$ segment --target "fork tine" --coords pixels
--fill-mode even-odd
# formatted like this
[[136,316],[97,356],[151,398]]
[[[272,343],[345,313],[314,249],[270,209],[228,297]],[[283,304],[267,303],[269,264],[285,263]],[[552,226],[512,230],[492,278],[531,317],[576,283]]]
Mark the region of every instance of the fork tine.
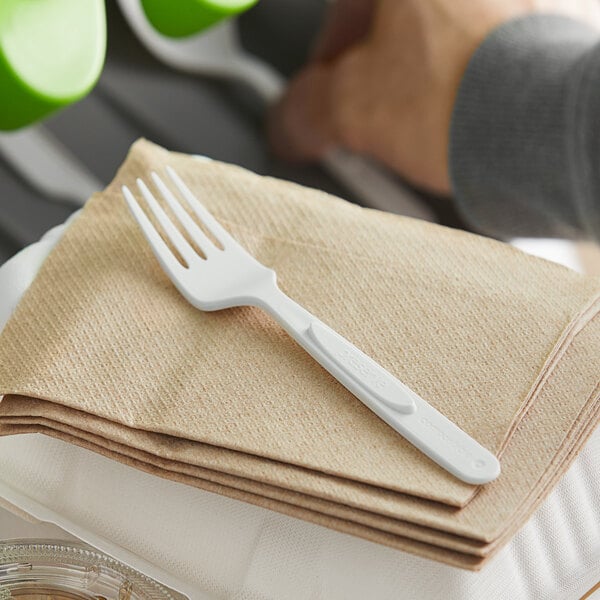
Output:
[[171,191],[164,183],[160,177],[155,172],[151,172],[151,177],[165,200],[180,222],[203,253],[208,258],[210,253],[217,249],[210,239],[196,224],[181,204],[175,197]]
[[233,245],[238,246],[238,244],[207,209],[203,206],[178,175],[173,168],[167,165],[166,170],[173,182],[205,226],[212,234],[224,247]]
[[198,256],[193,248],[186,240],[160,205],[143,180],[138,178],[136,182],[140,191],[144,197],[150,209],[164,230],[166,235],[188,264]]
[[141,229],[158,261],[169,276],[174,280],[179,276],[184,268],[175,257],[172,252],[148,218],[127,186],[122,186],[122,192],[130,210]]

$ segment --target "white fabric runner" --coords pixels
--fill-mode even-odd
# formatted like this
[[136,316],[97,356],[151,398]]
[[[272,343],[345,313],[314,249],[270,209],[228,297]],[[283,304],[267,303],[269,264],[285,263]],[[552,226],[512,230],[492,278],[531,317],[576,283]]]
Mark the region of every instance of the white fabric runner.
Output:
[[77,447],[36,434],[0,439],[0,479],[14,491],[54,511],[64,528],[112,554],[115,548],[102,547],[103,538],[159,568],[147,573],[195,598],[338,600],[360,599],[421,600],[444,598],[450,600],[565,600],[578,599],[600,579],[600,491],[597,481],[600,464],[600,435],[598,431],[555,491],[507,547],[480,573],[463,571],[358,539],[240,502],[156,478]]

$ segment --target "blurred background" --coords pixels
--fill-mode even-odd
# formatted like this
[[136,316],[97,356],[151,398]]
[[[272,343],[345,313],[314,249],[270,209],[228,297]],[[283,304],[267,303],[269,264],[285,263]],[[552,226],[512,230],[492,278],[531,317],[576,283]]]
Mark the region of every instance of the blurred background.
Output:
[[[280,177],[325,190],[363,205],[366,199],[319,166],[301,167],[287,165],[275,159],[269,152],[264,131],[265,102],[248,85],[230,80],[188,74],[167,66],[150,54],[131,29],[115,0],[106,0],[108,34],[106,61],[98,83],[88,96],[18,134],[0,132],[0,264],[26,245],[38,240],[49,228],[62,223],[77,207],[78,198],[109,183],[133,142],[140,137],[145,137],[169,149],[198,154],[240,165],[259,173]],[[327,0],[262,0],[238,18],[236,24],[243,48],[287,78],[303,65],[327,7]],[[411,206],[403,203],[401,186],[398,199],[392,208],[399,213],[426,216],[449,226],[466,227],[447,200],[412,192],[406,194]],[[71,167],[64,173],[48,158],[59,155],[66,158]],[[19,163],[25,154],[29,170],[38,174],[38,183],[22,172]],[[48,194],[47,181],[54,179],[52,190]],[[414,201],[423,205],[422,213]]]

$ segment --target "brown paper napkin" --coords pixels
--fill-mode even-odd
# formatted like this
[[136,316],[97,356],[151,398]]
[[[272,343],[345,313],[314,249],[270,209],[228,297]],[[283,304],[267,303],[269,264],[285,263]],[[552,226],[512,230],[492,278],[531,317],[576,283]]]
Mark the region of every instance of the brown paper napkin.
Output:
[[[0,405],[1,432],[45,431],[156,473],[461,566],[476,568],[524,521],[565,468],[597,421],[599,332],[594,319],[599,282],[477,236],[359,208],[317,192],[217,163],[204,163],[139,142],[109,189],[91,200],[47,261],[0,338],[0,393],[11,394]],[[275,268],[283,289],[385,366],[491,450],[503,455],[501,479],[478,491],[447,474],[393,432],[306,355],[266,316],[251,307],[204,314],[187,305],[161,271],[120,198],[119,187],[168,164],[173,165],[234,236],[262,261]]]
[[[75,415],[75,421],[86,428],[80,431],[47,418],[40,419],[34,427],[15,427],[3,419],[2,433],[45,432],[159,475],[239,499],[255,503],[386,544],[466,568],[478,568],[502,546],[538,504],[576,454],[576,450],[591,432],[598,417],[597,387],[591,392],[596,401],[589,404],[590,409],[595,406],[596,414],[582,413],[575,417],[564,409],[562,399],[569,389],[565,387],[580,365],[585,365],[588,353],[600,351],[600,318],[596,318],[583,337],[579,337],[566,354],[561,366],[530,413],[534,417],[530,423],[526,419],[517,431],[503,458],[504,477],[486,488],[463,510],[443,510],[441,505],[434,503],[407,503],[404,508],[409,517],[419,513],[419,507],[434,525],[446,524],[449,528],[478,526],[489,529],[489,525],[501,523],[507,528],[500,536],[488,544],[393,519],[382,519],[377,515],[350,510],[346,507],[272,489],[265,485],[249,485],[241,479],[232,479],[206,469],[195,469],[189,465],[161,459],[112,442],[100,435],[100,447],[90,430],[101,426],[104,436],[111,427],[89,423],[97,419],[84,415]],[[21,399],[28,402],[31,413],[54,417],[57,410],[31,399]],[[597,377],[593,368],[579,370],[581,390],[590,389]],[[543,440],[546,448],[545,455],[534,462],[527,462],[531,446],[535,444],[535,440]],[[566,443],[561,431],[561,424],[573,419],[576,425],[568,435],[579,444]],[[537,485],[532,486],[543,459],[552,456],[552,460]],[[3,413],[10,416],[15,412],[7,407],[18,405],[20,399],[11,397],[4,404]],[[35,418],[22,417],[16,420],[11,416],[9,422],[36,422]],[[168,446],[177,443],[168,439],[162,441]],[[160,447],[155,438],[153,445]],[[571,375],[563,377],[565,371]],[[589,344],[595,339],[595,346]]]

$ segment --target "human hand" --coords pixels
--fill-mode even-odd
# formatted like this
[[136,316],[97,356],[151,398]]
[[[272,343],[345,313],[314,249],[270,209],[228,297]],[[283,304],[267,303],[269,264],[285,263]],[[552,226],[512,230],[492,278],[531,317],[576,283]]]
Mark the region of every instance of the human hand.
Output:
[[595,0],[338,0],[332,7],[309,64],[294,78],[282,100],[272,111],[269,126],[269,136],[275,152],[282,157],[295,161],[317,160],[336,144],[374,156],[416,185],[440,193],[450,193],[448,162],[449,128],[454,101],[462,75],[473,52],[492,29],[510,19],[535,12],[550,12],[568,15],[600,28],[600,4]]

